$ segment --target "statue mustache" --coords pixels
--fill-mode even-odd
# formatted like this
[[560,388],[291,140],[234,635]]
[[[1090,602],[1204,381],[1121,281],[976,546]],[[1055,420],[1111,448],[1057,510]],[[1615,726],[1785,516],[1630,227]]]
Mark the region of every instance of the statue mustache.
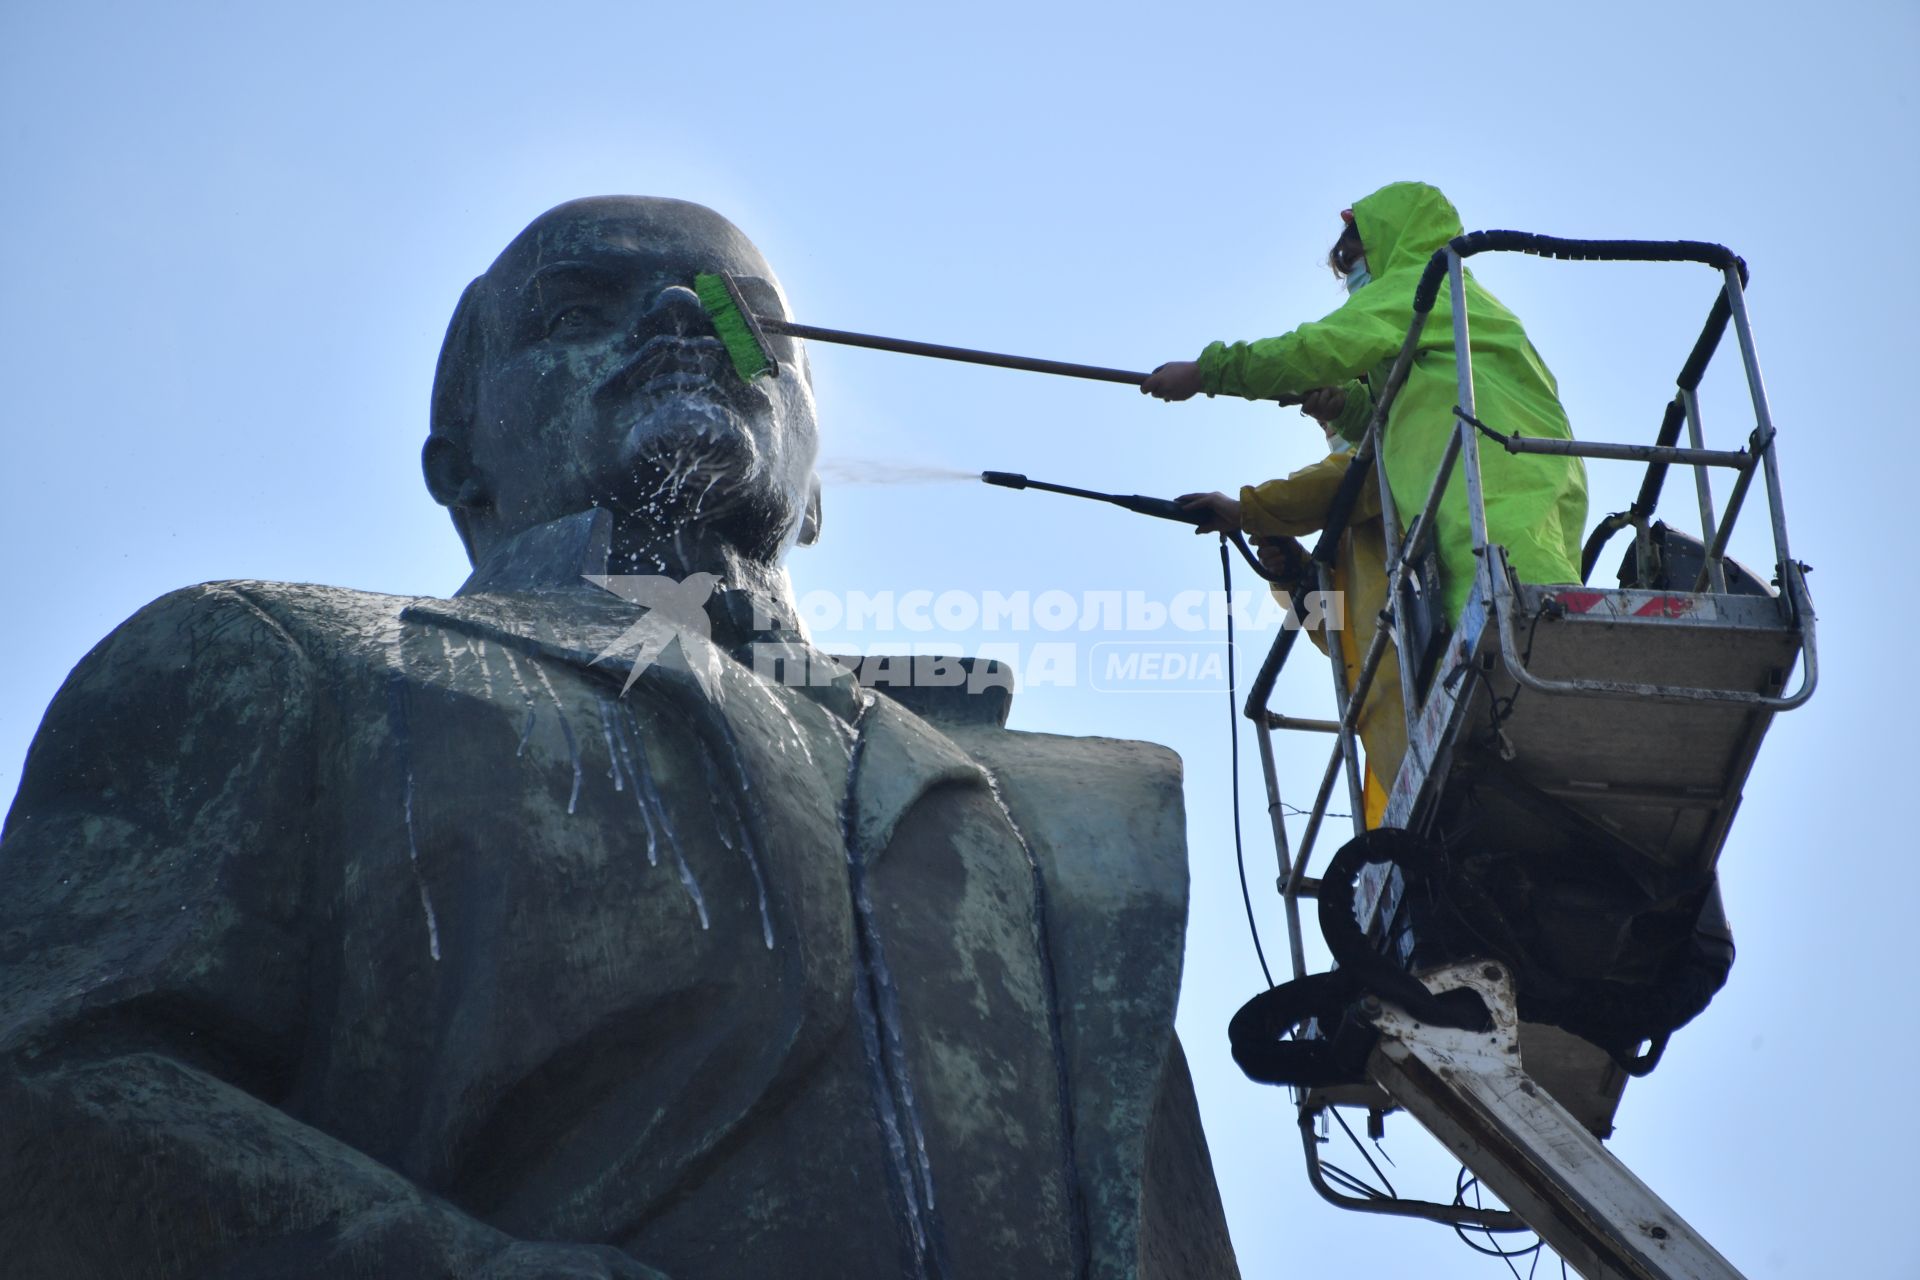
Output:
[[684,384],[652,389],[652,394],[680,391],[710,391],[737,408],[760,406],[768,399],[758,387],[743,382],[732,373],[725,350],[719,338],[660,333],[646,340],[632,360],[608,376],[592,395],[597,408],[613,407],[649,392],[648,385],[656,379],[679,374],[687,376]]

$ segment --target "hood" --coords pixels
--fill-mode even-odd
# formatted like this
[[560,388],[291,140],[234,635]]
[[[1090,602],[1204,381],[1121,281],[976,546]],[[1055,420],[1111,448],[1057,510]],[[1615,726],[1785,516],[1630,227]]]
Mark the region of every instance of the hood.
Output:
[[1370,272],[1377,278],[1393,270],[1422,267],[1435,251],[1464,231],[1454,205],[1437,189],[1427,184],[1409,181],[1390,184],[1352,204],[1353,214]]

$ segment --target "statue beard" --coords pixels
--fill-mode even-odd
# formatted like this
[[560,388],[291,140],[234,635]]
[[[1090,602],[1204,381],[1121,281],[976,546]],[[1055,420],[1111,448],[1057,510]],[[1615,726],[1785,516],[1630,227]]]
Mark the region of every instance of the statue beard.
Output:
[[625,532],[626,557],[635,563],[623,571],[666,571],[706,561],[699,549],[719,543],[745,558],[771,565],[779,561],[797,531],[802,497],[795,492],[782,460],[769,455],[762,436],[782,438],[781,433],[756,430],[752,418],[775,411],[758,388],[717,386],[711,381],[642,397],[626,417],[619,459],[620,474],[602,506],[612,509]]

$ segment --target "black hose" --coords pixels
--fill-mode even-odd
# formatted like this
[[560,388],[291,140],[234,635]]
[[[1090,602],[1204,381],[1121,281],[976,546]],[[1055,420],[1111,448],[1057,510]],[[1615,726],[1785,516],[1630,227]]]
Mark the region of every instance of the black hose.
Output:
[[1402,828],[1378,828],[1349,840],[1332,858],[1322,876],[1317,912],[1324,940],[1341,971],[1350,973],[1358,987],[1395,1003],[1420,1022],[1475,1031],[1488,1031],[1492,1025],[1489,1011],[1478,994],[1464,988],[1436,995],[1369,944],[1355,913],[1354,884],[1364,866],[1383,863],[1398,865],[1407,877],[1426,881],[1440,872],[1441,854],[1438,847]]
[[1240,886],[1251,937],[1262,972],[1269,988],[1274,986],[1270,968],[1264,954],[1248,884],[1241,822],[1240,779],[1238,744],[1231,573],[1231,560],[1228,554],[1228,537],[1221,534],[1220,553],[1227,622],[1227,666],[1229,685],[1230,756],[1231,797],[1235,852]]

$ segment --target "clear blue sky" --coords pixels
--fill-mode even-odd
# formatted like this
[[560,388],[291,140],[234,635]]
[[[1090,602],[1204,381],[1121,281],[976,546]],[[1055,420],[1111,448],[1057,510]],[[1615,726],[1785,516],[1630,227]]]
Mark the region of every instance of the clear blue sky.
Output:
[[[1917,1123],[1902,1085],[1917,1050],[1909,991],[1917,875],[1909,819],[1897,812],[1912,725],[1909,393],[1894,374],[1912,365],[1919,10],[1911,3],[1372,6],[1003,4],[8,5],[0,9],[0,528],[8,625],[0,631],[0,795],[11,796],[37,718],[76,659],[138,606],[178,585],[240,576],[444,595],[466,572],[453,531],[420,486],[417,463],[436,348],[459,290],[535,214],[567,197],[622,192],[689,197],[733,217],[767,252],[803,320],[1139,368],[1318,317],[1341,299],[1322,262],[1342,207],[1388,180],[1418,176],[1446,189],[1468,223],[1582,236],[1718,239],[1746,255],[1795,540],[1822,615],[1824,685],[1813,704],[1775,724],[1722,867],[1741,956],[1727,991],[1624,1102],[1615,1148],[1750,1276],[1920,1275],[1920,1250],[1906,1224]],[[1223,697],[1101,694],[1085,681],[1017,698],[1015,727],[1157,739],[1186,758],[1194,898],[1181,1020],[1243,1269],[1250,1277],[1352,1270],[1436,1277],[1506,1274],[1438,1229],[1338,1214],[1306,1188],[1286,1096],[1245,1083],[1225,1055],[1224,1019],[1258,984],[1232,872]],[[813,357],[827,455],[1027,473],[1120,490],[1171,493],[1258,481],[1314,459],[1317,435],[1293,412],[1213,400],[1166,407],[1121,388],[816,347]],[[1123,514],[967,486],[828,486],[824,543],[791,562],[800,589],[1140,589],[1163,600],[1218,574],[1211,543]],[[1478,275],[1525,319],[1583,436],[1647,438],[1715,287],[1704,271],[1551,265],[1487,260]],[[1399,1118],[1387,1145],[1417,1189],[1447,1195],[1451,1172]],[[1729,448],[1746,429],[1737,386],[1708,385],[1708,433]],[[1635,477],[1595,467],[1593,514],[1623,506]],[[1270,867],[1249,764],[1249,856]],[[1282,759],[1297,792],[1315,763],[1302,753]],[[1321,706],[1317,667],[1294,705]]]

